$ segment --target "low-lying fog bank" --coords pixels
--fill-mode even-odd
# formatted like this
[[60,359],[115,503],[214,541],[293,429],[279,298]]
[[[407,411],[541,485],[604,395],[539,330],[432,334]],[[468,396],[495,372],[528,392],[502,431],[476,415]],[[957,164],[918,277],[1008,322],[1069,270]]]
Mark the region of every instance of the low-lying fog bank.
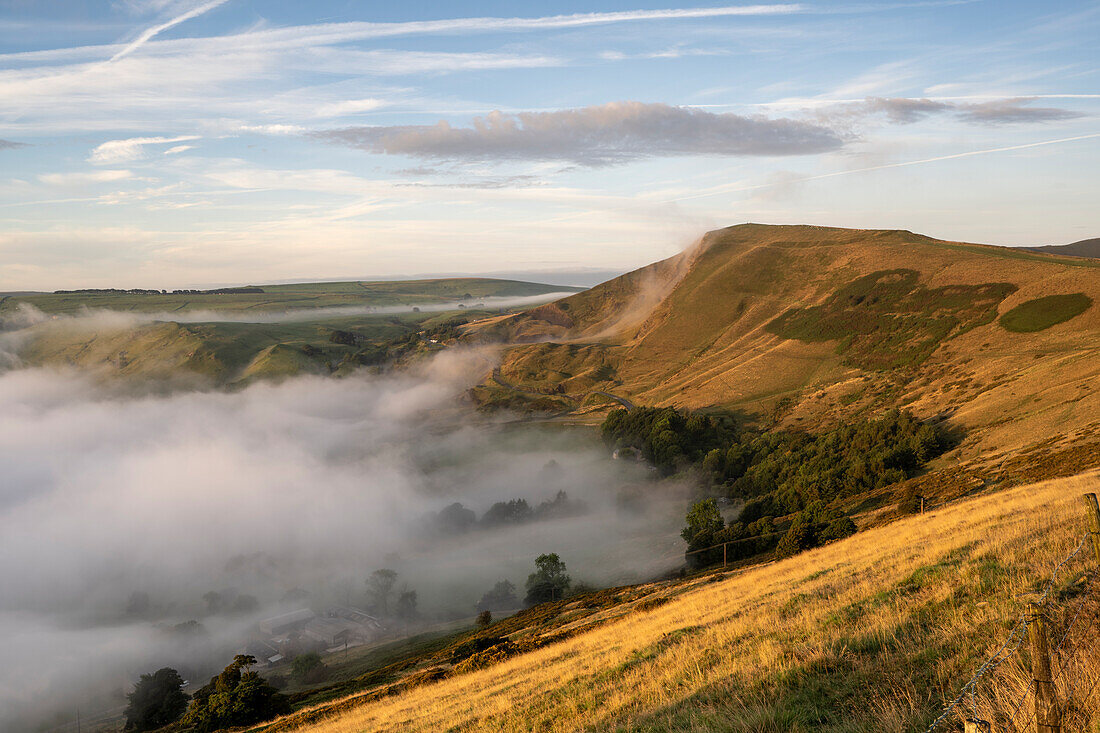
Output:
[[[406,586],[418,593],[417,611],[424,620],[472,616],[477,600],[499,580],[510,579],[522,599],[524,581],[539,553],[558,552],[574,579],[602,585],[647,578],[674,565],[681,547],[677,537],[683,504],[668,486],[648,492],[645,502],[623,501],[631,486],[650,480],[644,466],[611,460],[592,431],[522,423],[478,414],[462,400],[463,393],[492,367],[488,352],[451,350],[414,372],[332,379],[305,377],[228,392],[205,391],[129,394],[121,383],[99,383],[79,374],[26,369],[0,372],[0,466],[0,650],[0,729],[22,728],[90,697],[99,705],[118,704],[138,674],[171,665],[190,675],[210,675],[230,660],[223,656],[241,648],[258,620],[293,608],[368,604],[366,580],[379,567],[397,571],[396,591]],[[524,499],[537,517],[521,522],[492,522],[482,518],[495,502]],[[439,512],[458,501],[477,519],[457,527],[439,519]],[[563,491],[568,495],[568,510],[533,511]]]
[[486,310],[523,308],[546,303],[573,295],[576,291],[557,291],[529,296],[487,296],[480,298],[459,298],[445,302],[408,303],[389,305],[306,306],[276,310],[193,309],[181,311],[140,311],[97,308],[86,308],[73,315],[52,315],[26,303],[20,303],[19,307],[0,321],[0,331],[20,329],[51,320],[82,321],[90,327],[132,327],[145,323],[168,321],[179,323],[297,323],[352,316],[409,314],[417,312],[426,313],[441,313],[459,309]]

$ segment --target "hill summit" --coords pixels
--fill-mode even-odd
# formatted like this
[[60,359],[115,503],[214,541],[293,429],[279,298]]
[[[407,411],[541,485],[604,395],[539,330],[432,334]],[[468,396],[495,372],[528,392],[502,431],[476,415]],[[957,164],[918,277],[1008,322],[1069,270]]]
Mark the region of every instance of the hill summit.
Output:
[[478,395],[487,401],[537,395],[581,416],[617,403],[735,411],[773,425],[793,428],[819,426],[896,407],[952,424],[969,437],[946,460],[1002,464],[1011,452],[1044,444],[1034,458],[1097,439],[1100,398],[1093,387],[1100,372],[1100,262],[1005,247],[939,240],[906,231],[744,224],[710,232],[687,251],[553,303],[520,314],[473,323],[470,334],[509,340],[502,367]]

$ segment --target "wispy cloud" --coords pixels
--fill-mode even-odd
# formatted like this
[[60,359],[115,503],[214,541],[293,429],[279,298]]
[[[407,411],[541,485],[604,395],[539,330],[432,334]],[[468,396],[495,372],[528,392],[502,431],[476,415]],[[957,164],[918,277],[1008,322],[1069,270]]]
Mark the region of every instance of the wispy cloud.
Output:
[[736,192],[757,190],[868,172],[892,169],[1000,153],[1037,148],[1100,138],[1100,132],[1082,135],[1006,146],[986,148],[919,159],[856,168],[852,168],[821,174],[801,177],[787,174],[776,180],[759,184],[735,184],[715,186],[706,191],[682,196],[662,201],[662,203],[676,203]]
[[[176,143],[197,140],[199,136],[187,135],[186,136],[164,137],[142,137],[107,141],[96,147],[88,158],[88,162],[99,164],[116,164],[139,159],[145,156],[144,147],[147,145]],[[174,148],[177,153],[181,151]],[[187,145],[182,148],[187,149]]]
[[209,0],[162,23],[145,30],[135,39],[111,57],[110,61],[116,61],[132,53],[145,44],[160,33],[184,22],[207,12],[227,2],[227,0]]
[[423,21],[322,23],[262,29],[214,37],[186,38],[151,41],[157,33],[222,4],[228,0],[212,0],[163,24],[147,30],[138,39],[120,48],[119,44],[0,54],[0,60],[31,62],[35,61],[50,62],[101,58],[105,52],[113,52],[112,60],[122,58],[147,43],[149,53],[174,54],[218,49],[224,51],[246,47],[252,50],[272,50],[335,45],[357,41],[408,36],[461,35],[503,32],[529,32],[623,23],[664,22],[730,17],[772,16],[789,15],[806,12],[807,6],[800,4],[764,4],[737,6],[583,13],[551,16],[526,17],[473,17]]
[[1057,121],[1082,117],[1080,113],[1060,108],[1046,107],[1032,107],[1028,106],[1032,100],[1025,98],[1014,98],[973,104],[958,105],[961,119],[971,122],[986,124],[1031,123]]
[[939,98],[870,97],[857,101],[828,102],[812,107],[809,111],[813,119],[841,128],[868,117],[882,116],[893,124],[911,124],[936,114],[949,114],[964,122],[976,124],[991,125],[1018,123],[1041,123],[1059,121],[1082,117],[1082,113],[1062,108],[1029,106],[1036,98],[1001,98],[978,102]]
[[26,146],[26,144],[18,142],[0,139],[0,150],[12,149],[24,147]]
[[84,185],[92,183],[98,183],[113,182],[133,178],[132,172],[128,170],[97,170],[99,171],[83,172],[53,173],[39,175],[38,179],[43,183],[56,186],[65,186]]
[[550,112],[494,113],[474,120],[472,128],[455,128],[443,120],[436,125],[357,127],[313,133],[316,138],[363,149],[370,152],[437,160],[467,161],[492,160],[564,160],[587,166],[608,165],[646,157],[712,154],[727,156],[770,155],[793,155],[823,152],[839,148],[843,141],[827,127],[800,121],[713,113],[701,110],[637,102],[617,102],[604,105]]

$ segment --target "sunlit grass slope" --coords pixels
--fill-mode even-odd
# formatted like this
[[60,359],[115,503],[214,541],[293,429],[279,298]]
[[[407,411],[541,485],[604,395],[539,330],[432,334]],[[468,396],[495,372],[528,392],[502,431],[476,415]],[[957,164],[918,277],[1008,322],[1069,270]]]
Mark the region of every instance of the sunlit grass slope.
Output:
[[905,231],[746,224],[709,232],[693,250],[540,308],[493,322],[492,329],[511,332],[519,343],[505,351],[500,371],[503,380],[527,391],[573,395],[573,409],[583,412],[585,394],[607,391],[639,405],[734,411],[786,428],[817,427],[872,416],[890,408],[906,408],[922,419],[945,419],[966,433],[966,441],[933,468],[971,462],[963,467],[987,474],[996,461],[1046,440],[1082,441],[1075,431],[1093,432],[1100,409],[1100,392],[1092,388],[1100,368],[1100,260],[1053,256],[1010,248],[938,240]]
[[[357,706],[350,698],[334,714],[295,729],[336,733],[356,731],[579,731],[583,730],[770,731],[922,731],[984,658],[1004,639],[1008,628],[1054,567],[1080,540],[1085,529],[1080,493],[1097,488],[1100,476],[1094,474],[1005,490],[896,522],[780,562],[723,575],[660,606],[479,671],[455,676]],[[1081,577],[1082,563],[1065,575],[1067,585]]]

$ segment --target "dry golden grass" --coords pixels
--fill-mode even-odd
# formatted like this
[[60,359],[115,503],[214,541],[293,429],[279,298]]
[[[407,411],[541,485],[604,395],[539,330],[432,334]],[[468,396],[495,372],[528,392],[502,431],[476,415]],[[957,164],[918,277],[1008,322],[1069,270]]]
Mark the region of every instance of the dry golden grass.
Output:
[[[871,530],[793,558],[717,578],[658,607],[499,664],[359,705],[346,700],[338,712],[297,730],[342,733],[355,731],[532,730],[824,731],[923,730],[983,660],[1004,639],[1011,624],[1062,558],[1079,542],[1085,531],[1082,492],[1096,489],[1100,476],[1094,473],[983,496]],[[1063,577],[1068,582],[1080,577],[1092,559],[1084,552]],[[1099,695],[1077,719],[1100,712]]]

